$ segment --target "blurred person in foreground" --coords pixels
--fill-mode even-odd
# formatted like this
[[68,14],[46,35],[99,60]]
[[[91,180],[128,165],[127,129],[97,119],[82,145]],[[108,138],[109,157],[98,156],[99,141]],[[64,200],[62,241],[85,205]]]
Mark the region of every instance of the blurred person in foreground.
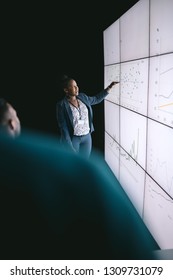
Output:
[[41,259],[50,260],[54,259],[77,260],[117,259],[121,260],[140,259],[152,259],[154,250],[159,248],[147,228],[110,169],[98,152],[94,153],[89,161],[79,154],[75,154],[57,143],[57,139],[52,136],[34,133],[23,129],[21,135],[14,140],[2,132],[0,139],[0,212],[1,228],[0,235],[1,241],[0,259],[31,260]]

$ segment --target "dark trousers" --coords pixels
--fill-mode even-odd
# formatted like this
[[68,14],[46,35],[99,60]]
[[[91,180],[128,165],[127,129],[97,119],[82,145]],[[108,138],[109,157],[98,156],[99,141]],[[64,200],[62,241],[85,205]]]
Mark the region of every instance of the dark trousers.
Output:
[[79,136],[74,135],[72,139],[72,143],[74,148],[78,153],[82,154],[86,157],[89,158],[91,152],[92,146],[92,140],[91,135],[89,132],[87,135]]

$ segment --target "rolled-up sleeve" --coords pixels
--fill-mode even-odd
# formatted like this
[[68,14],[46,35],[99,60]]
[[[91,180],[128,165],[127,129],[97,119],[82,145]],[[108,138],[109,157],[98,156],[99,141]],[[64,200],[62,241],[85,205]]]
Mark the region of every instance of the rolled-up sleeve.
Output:
[[84,94],[85,95],[83,95],[85,99],[86,97],[86,101],[89,105],[93,106],[91,105],[95,105],[101,103],[104,99],[109,93],[108,91],[104,90],[102,90],[102,91],[97,94],[98,95],[92,96],[88,96]]

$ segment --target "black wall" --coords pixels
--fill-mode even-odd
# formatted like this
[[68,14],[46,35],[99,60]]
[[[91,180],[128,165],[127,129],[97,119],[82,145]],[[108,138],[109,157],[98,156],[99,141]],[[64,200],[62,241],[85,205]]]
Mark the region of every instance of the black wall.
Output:
[[[52,134],[57,136],[57,127],[55,115],[55,109],[56,101],[62,97],[58,84],[58,79],[62,74],[66,73],[75,78],[79,86],[81,91],[89,95],[93,95],[100,91],[104,86],[103,31],[130,8],[138,1],[128,0],[115,1],[100,1],[101,3],[85,1],[80,1],[81,4],[75,3],[79,1],[47,2],[43,1],[39,4],[23,1],[23,4],[11,3],[1,4],[2,22],[1,44],[2,48],[1,53],[2,66],[1,87],[1,95],[7,99],[16,107],[22,126],[31,129]],[[103,103],[93,107],[94,115],[95,132],[93,134],[93,146],[103,152],[104,142],[104,130]]]

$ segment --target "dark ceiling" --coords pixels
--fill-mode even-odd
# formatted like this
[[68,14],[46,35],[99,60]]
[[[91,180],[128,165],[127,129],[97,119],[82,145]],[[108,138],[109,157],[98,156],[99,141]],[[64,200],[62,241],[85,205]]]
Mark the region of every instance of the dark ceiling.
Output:
[[[107,0],[98,2],[90,1],[39,1],[24,1],[20,4],[15,1],[11,4],[4,1],[1,5],[2,21],[1,44],[1,56],[3,73],[1,77],[1,94],[12,102],[17,109],[22,125],[27,127],[46,131],[56,133],[55,108],[56,101],[60,96],[58,80],[61,75],[65,73],[74,77],[77,81],[81,90],[91,96],[103,88],[103,31],[134,5],[139,1],[129,0],[113,1]],[[97,109],[96,111],[96,123],[97,121]]]

